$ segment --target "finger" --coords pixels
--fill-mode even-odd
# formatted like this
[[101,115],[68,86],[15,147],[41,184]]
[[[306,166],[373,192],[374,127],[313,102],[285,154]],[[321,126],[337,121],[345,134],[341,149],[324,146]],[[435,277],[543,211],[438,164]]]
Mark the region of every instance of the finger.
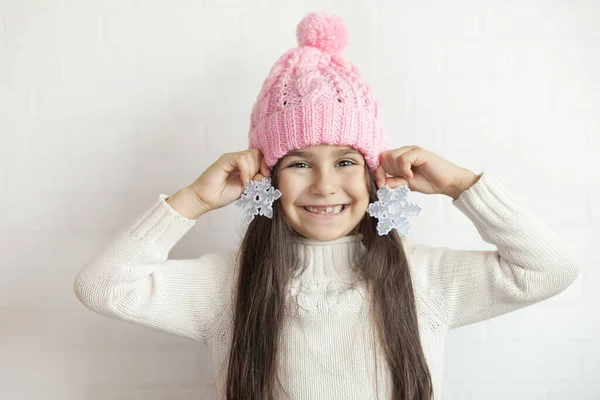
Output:
[[380,164],[376,169],[374,173],[374,176],[376,184],[378,189],[384,186],[385,184],[386,173],[382,164],[380,162]]
[[263,176],[268,177],[272,176],[271,175],[271,172],[268,166],[267,166],[265,158],[261,155],[261,161],[260,165],[261,165],[260,169]]
[[[418,147],[406,155],[409,160],[411,165],[411,169],[415,168],[416,167],[420,167],[428,163],[432,158],[432,154],[426,150]],[[411,179],[413,176],[413,171],[411,170]]]
[[394,149],[387,150],[381,153],[381,156],[384,157],[391,159],[395,159],[401,155],[407,152],[415,149],[419,147],[415,145],[411,145],[409,146],[404,146]]
[[386,185],[391,188],[389,189],[394,189],[404,185],[407,185],[410,189],[410,186],[408,180],[404,178],[400,177],[391,177],[386,179]]
[[410,151],[412,147],[410,146],[405,146],[397,149],[389,150],[382,154],[382,158],[381,161],[383,165],[386,172],[391,176],[398,176],[403,174],[404,167],[399,162],[401,156],[405,153]]
[[214,163],[216,164],[220,167],[228,174],[232,173],[237,170],[238,170],[237,159],[237,154],[235,153],[225,153],[219,158],[218,163]]
[[[270,175],[262,154],[259,149],[251,149],[249,152],[249,159],[251,167],[251,175],[253,176],[252,180],[259,180],[265,177]],[[253,177],[259,174],[262,175],[260,179]]]
[[409,178],[409,179],[413,177],[413,173],[411,169],[412,168],[412,164],[411,160],[414,158],[409,155],[412,153],[405,153],[397,159],[397,162],[401,172],[402,176]]
[[258,154],[256,150],[252,150],[250,151],[246,151],[242,154],[247,162],[248,172],[248,174],[250,178],[254,176],[259,170],[259,165]]
[[238,169],[240,173],[240,180],[241,178],[243,185],[247,184],[250,178],[249,167],[248,169],[247,160],[242,156],[238,156],[236,160],[236,164]]
[[[393,163],[396,159],[390,155],[389,155],[385,157],[382,157],[381,162],[384,172],[384,179],[386,175],[386,173],[391,176],[397,175],[396,169],[397,171],[397,169]],[[382,183],[385,184],[385,178]]]
[[400,156],[398,164],[402,170],[403,174],[411,179],[414,175],[413,172],[413,168],[421,166],[427,163],[428,159],[428,152],[425,150],[414,145],[414,149],[404,153]]

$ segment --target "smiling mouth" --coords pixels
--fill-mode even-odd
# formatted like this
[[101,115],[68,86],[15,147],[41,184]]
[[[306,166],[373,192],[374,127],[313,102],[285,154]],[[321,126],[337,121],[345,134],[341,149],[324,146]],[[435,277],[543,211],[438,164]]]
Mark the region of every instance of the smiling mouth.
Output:
[[325,215],[335,215],[340,213],[345,210],[348,206],[347,204],[340,204],[340,205],[325,207],[318,207],[304,206],[303,208],[307,211],[314,214]]

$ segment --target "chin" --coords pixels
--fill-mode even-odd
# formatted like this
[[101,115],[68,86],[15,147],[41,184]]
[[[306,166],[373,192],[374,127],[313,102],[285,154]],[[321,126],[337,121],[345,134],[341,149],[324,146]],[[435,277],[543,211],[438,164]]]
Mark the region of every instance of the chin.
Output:
[[302,236],[312,239],[322,241],[329,241],[333,240],[338,239],[344,236],[350,235],[352,234],[352,230],[347,233],[342,232],[344,231],[332,232],[325,232],[321,231],[315,232],[310,232],[301,233]]

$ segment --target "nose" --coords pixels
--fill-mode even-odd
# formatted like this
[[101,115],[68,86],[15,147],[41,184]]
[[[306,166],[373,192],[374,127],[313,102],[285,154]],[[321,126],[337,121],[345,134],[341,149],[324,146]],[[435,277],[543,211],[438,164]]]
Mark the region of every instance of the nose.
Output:
[[311,187],[311,193],[317,195],[325,197],[331,194],[335,194],[338,184],[336,180],[335,174],[329,172],[325,170],[319,170],[315,171]]

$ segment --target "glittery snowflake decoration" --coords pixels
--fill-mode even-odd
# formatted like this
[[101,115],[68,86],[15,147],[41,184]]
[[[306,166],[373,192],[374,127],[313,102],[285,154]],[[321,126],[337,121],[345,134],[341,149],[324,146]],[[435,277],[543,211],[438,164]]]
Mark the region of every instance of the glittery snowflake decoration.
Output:
[[410,223],[407,218],[409,216],[418,216],[421,211],[421,207],[407,200],[408,194],[410,190],[406,184],[395,189],[391,189],[387,186],[380,188],[377,193],[378,200],[368,206],[368,214],[378,219],[377,230],[380,236],[387,234],[393,228],[397,229],[399,233],[406,235],[410,229]]
[[244,193],[234,204],[244,210],[245,214],[244,220],[247,225],[254,219],[255,215],[262,215],[272,219],[273,214],[272,203],[277,199],[281,197],[281,192],[272,186],[270,177],[265,177],[259,181],[250,180],[244,187]]

